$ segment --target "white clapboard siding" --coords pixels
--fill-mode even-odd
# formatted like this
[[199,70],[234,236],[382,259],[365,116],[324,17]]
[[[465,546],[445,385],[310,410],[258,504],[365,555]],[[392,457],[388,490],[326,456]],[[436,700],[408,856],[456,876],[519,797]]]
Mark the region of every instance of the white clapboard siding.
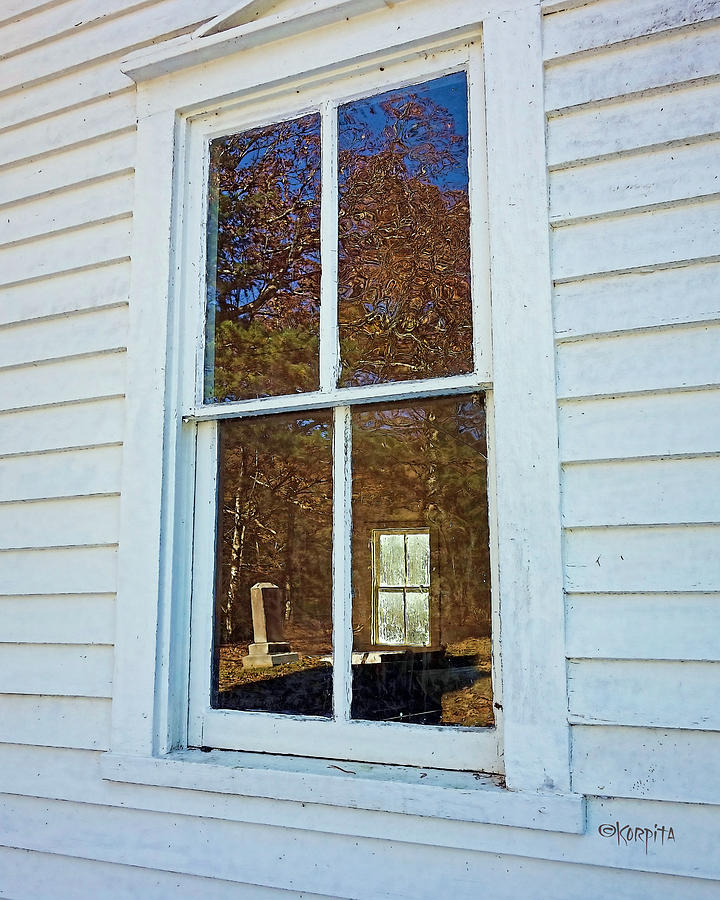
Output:
[[[131,221],[129,215],[105,223],[91,224],[83,228],[38,239],[33,243],[31,251],[25,244],[0,249],[0,286],[58,273],[124,259],[129,256],[131,233]],[[32,253],[32,265],[28,266],[28,257]]]
[[627,526],[602,528],[570,529],[565,532],[565,562],[566,590],[576,592],[647,592],[664,591],[711,592],[720,590],[720,555],[717,551],[720,534],[720,526],[687,526]]
[[85,402],[52,408],[0,414],[0,456],[8,454],[27,454],[40,451],[89,447],[106,444],[117,444],[123,440],[123,401],[120,397]]
[[634,726],[674,727],[691,729],[720,730],[720,663],[688,661],[583,660],[568,662],[568,691],[570,716],[575,721],[583,720]]
[[119,496],[95,496],[61,499],[22,501],[0,504],[0,549],[11,549],[112,544],[117,542],[119,530]]
[[89,495],[118,493],[120,489],[122,446],[117,445],[72,451],[61,451],[45,454],[10,457],[0,460],[0,502]]
[[564,470],[563,487],[563,521],[566,526],[645,524],[719,523],[720,516],[720,456],[696,459],[646,460],[567,465]]
[[[578,792],[616,797],[632,797],[691,803],[720,803],[720,734],[695,730],[691,731],[575,725],[571,730],[573,753],[573,786]],[[618,766],[618,759],[624,763]]]
[[697,660],[720,661],[720,593],[710,594],[636,594],[632,595],[572,594],[567,597],[566,643],[568,657],[579,658]]
[[0,684],[5,694],[87,697],[111,697],[113,658],[113,647],[92,645],[65,645],[10,643],[0,643]]
[[[127,302],[129,290],[129,275],[130,269],[127,258],[94,268],[87,267],[3,288],[0,306],[0,326],[45,317],[60,316],[77,311],[116,306]],[[37,327],[39,323],[35,321],[32,328]]]
[[20,849],[0,847],[0,870],[2,874],[0,897],[9,898],[32,897],[36,900],[57,900],[58,884],[68,887],[74,898],[106,897],[111,886],[113,900],[167,900],[169,896],[200,898],[204,900],[304,900],[311,900],[321,895],[269,888],[210,878],[192,876],[129,865],[115,864],[77,858],[72,859],[52,853],[28,852]]
[[680,324],[720,318],[720,263],[712,262],[600,277],[556,285],[554,296],[554,315],[556,334],[561,339],[595,334],[653,327],[666,324]]
[[70,547],[23,550],[0,550],[0,594],[99,593],[115,592],[116,588],[117,549],[113,546],[98,546],[94,547]]
[[623,0],[606,0],[599,3],[594,2],[584,3],[575,9],[568,10],[561,15],[549,15],[544,19],[543,50],[546,59],[550,60],[572,54],[674,29],[720,17],[720,6],[717,0],[633,0],[632,5]]
[[559,407],[560,444],[561,458],[565,461],[712,453],[718,450],[718,424],[720,420],[720,390],[703,390],[699,391],[680,391],[663,394],[582,401],[564,401]]
[[706,141],[607,159],[552,172],[550,176],[550,215],[553,222],[597,215],[713,194],[720,190],[720,174],[717,163],[720,152],[720,140],[713,139]]
[[125,361],[123,353],[113,352],[70,359],[52,363],[32,363],[6,369],[0,369],[0,409],[9,410],[102,397],[122,396],[124,388]]
[[720,199],[712,199],[599,219],[555,228],[553,232],[554,276],[556,280],[574,278],[610,271],[626,270],[684,260],[699,259],[717,256],[720,250]]
[[71,594],[36,596],[0,596],[0,641],[41,644],[112,644],[114,636],[114,594]]
[[0,168],[0,203],[5,204],[14,203],[26,197],[38,197],[59,190],[76,183],[97,181],[113,175],[131,173],[133,168],[136,139],[134,129],[100,138],[89,144],[83,144],[55,153],[51,153],[26,163]]
[[111,176],[102,180],[60,191],[51,195],[19,202],[3,208],[0,214],[0,244],[12,245],[54,232],[77,228],[93,222],[109,220],[126,214],[132,205],[133,187],[133,178],[130,173]]
[[[497,900],[513,900],[528,893],[528,884],[541,885],[552,900],[576,900],[577,896],[596,898],[611,896],[676,898],[680,889],[683,898],[711,900],[715,885],[702,879],[667,879],[657,874],[617,870],[617,852],[612,860],[608,841],[607,866],[566,864],[560,866],[551,861],[486,852],[427,847],[391,841],[359,839],[337,834],[323,834],[187,816],[166,815],[79,803],[49,801],[5,795],[9,844],[43,852],[50,848],[69,857],[79,855],[108,862],[132,861],[138,866],[242,882],[251,878],[255,883],[317,893],[336,898],[407,900],[410,893],[427,897],[449,895],[460,900],[476,898],[479,884],[491,883]],[[227,845],[233,847],[233,853],[216,852]]]
[[[0,126],[0,166],[27,164],[32,160],[39,160],[64,148],[79,146],[114,134],[119,137],[135,131],[135,93],[130,83],[123,91],[52,115],[41,116],[39,120],[32,118],[25,124],[21,122],[8,129]],[[58,97],[58,106],[63,102]],[[3,99],[3,109],[7,100]]]
[[613,98],[654,88],[716,75],[720,53],[720,27],[715,24],[701,29],[687,29],[641,41],[635,44],[588,55],[582,59],[550,64],[546,70],[546,105],[549,110],[558,110],[577,105]]
[[720,134],[720,83],[714,81],[695,84],[679,89],[626,98],[598,106],[578,109],[549,119],[547,153],[550,166],[555,167],[567,162],[587,159],[674,142],[680,142]]
[[117,351],[126,348],[128,311],[126,304],[120,304],[113,308],[84,311],[38,322],[31,322],[0,328],[0,368],[22,365],[31,362],[59,359],[104,351]]
[[[15,128],[29,121],[49,117],[62,110],[70,110],[113,95],[131,92],[134,83],[119,71],[118,59],[110,59],[56,76],[49,80],[21,90],[15,90],[2,97],[4,126],[8,128]],[[65,134],[63,145],[77,142],[77,135]]]
[[145,5],[144,0],[103,0],[102,4],[94,0],[67,0],[42,11],[38,14],[25,16],[18,20],[5,25],[0,33],[2,37],[5,56],[11,56],[26,48],[71,34],[77,29],[110,20],[116,15],[133,11],[136,7]]
[[107,750],[109,743],[111,703],[107,699],[89,698],[0,694],[0,742],[69,748]]
[[558,349],[557,362],[558,396],[562,398],[578,396],[605,395],[683,387],[700,387],[720,384],[720,324],[669,328],[655,331],[597,338],[561,344]]
[[[168,37],[179,31],[185,31],[189,25],[202,22],[217,11],[217,0],[158,0],[154,3],[131,7],[127,14],[95,21],[77,28],[68,33],[0,61],[0,93],[42,81],[65,69],[70,55],[76,67],[113,54],[124,54],[132,47],[142,45],[162,35]],[[66,23],[70,24],[73,9],[67,9]],[[117,75],[121,74],[117,66]]]

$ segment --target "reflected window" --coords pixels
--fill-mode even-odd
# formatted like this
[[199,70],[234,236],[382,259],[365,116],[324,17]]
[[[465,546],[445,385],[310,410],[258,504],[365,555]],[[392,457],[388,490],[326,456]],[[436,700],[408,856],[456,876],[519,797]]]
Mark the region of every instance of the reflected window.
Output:
[[426,646],[430,644],[429,598],[430,594],[430,531],[399,531],[377,531],[373,533],[373,578],[375,599],[373,613],[373,624],[376,643],[386,645],[413,646]]

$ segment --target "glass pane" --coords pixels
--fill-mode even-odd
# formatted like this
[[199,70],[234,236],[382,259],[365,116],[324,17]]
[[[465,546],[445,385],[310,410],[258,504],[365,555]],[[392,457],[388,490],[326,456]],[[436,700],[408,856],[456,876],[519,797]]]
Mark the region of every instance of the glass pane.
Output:
[[210,143],[210,190],[209,194],[205,402],[230,401],[313,390],[319,387],[318,343],[320,272],[320,116],[316,114],[220,138]]
[[407,554],[407,584],[411,586],[422,586],[429,585],[430,579],[430,540],[429,533],[411,533],[406,536]]
[[341,105],[339,109],[339,280],[338,290],[341,366],[340,384],[344,386],[466,373],[473,369],[470,281],[467,115],[467,87],[464,72]]
[[284,415],[220,422],[218,551],[215,608],[215,653],[213,673],[213,707],[325,716],[332,714],[332,684],[331,545],[332,509],[331,414],[317,411],[310,416]]
[[[491,670],[491,597],[484,395],[477,395],[353,407],[353,656],[352,717],[362,719],[473,727],[493,725]],[[395,538],[405,536],[407,584],[405,590],[378,589],[378,555],[371,549],[383,531]],[[395,639],[401,619],[398,603],[402,602],[402,644]]]
[[378,642],[382,644],[405,644],[405,632],[403,606],[404,600],[402,591],[388,592],[382,590],[378,592],[377,619]]
[[429,592],[408,591],[405,596],[406,634],[406,644],[411,645],[417,645],[421,646],[430,644],[429,605]]
[[379,534],[379,585],[384,586],[403,586],[405,582],[406,567],[405,554],[405,544],[403,534]]

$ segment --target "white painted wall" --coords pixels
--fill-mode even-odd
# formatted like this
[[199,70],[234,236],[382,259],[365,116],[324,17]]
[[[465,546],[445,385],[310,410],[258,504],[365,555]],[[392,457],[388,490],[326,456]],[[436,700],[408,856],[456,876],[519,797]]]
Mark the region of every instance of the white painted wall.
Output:
[[[611,0],[545,4],[546,104],[564,526],[568,677],[574,789],[591,796],[585,836],[106,782],[99,776],[99,752],[108,747],[113,643],[135,120],[134,85],[119,70],[127,51],[190,30],[223,9],[223,0],[5,0],[0,10],[0,731],[0,898],[158,897],[455,897],[560,898],[717,897],[720,890],[720,711],[720,593],[718,471],[720,424],[720,188],[720,1],[709,0]],[[621,845],[598,834],[598,825],[673,826],[675,840],[662,846]]]

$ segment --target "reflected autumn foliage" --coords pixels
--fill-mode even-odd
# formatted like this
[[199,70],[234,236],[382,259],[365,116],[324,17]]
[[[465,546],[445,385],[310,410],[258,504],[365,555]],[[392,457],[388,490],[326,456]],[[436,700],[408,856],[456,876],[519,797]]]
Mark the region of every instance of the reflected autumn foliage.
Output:
[[[242,673],[242,658],[253,639],[250,587],[259,582],[273,583],[281,589],[284,602],[285,638],[304,661],[332,653],[331,574],[332,506],[331,416],[326,412],[302,416],[280,415],[220,423],[217,568],[216,573],[215,622],[216,665],[214,677],[215,691],[231,686],[223,665],[237,655],[239,681],[258,681],[258,672]],[[307,691],[289,701],[292,707],[281,711],[299,713],[317,712],[318,697],[306,699]],[[321,715],[332,709],[328,681]],[[238,706],[234,708],[260,708],[256,706]],[[231,647],[229,655],[222,648]]]
[[473,369],[471,320],[466,79],[462,72],[344,105],[339,108],[339,313],[342,386],[466,373]]
[[205,401],[228,401],[318,389],[319,381],[318,345],[320,269],[320,117],[316,114],[216,139],[210,145],[210,186],[208,228],[208,290],[205,381]]

